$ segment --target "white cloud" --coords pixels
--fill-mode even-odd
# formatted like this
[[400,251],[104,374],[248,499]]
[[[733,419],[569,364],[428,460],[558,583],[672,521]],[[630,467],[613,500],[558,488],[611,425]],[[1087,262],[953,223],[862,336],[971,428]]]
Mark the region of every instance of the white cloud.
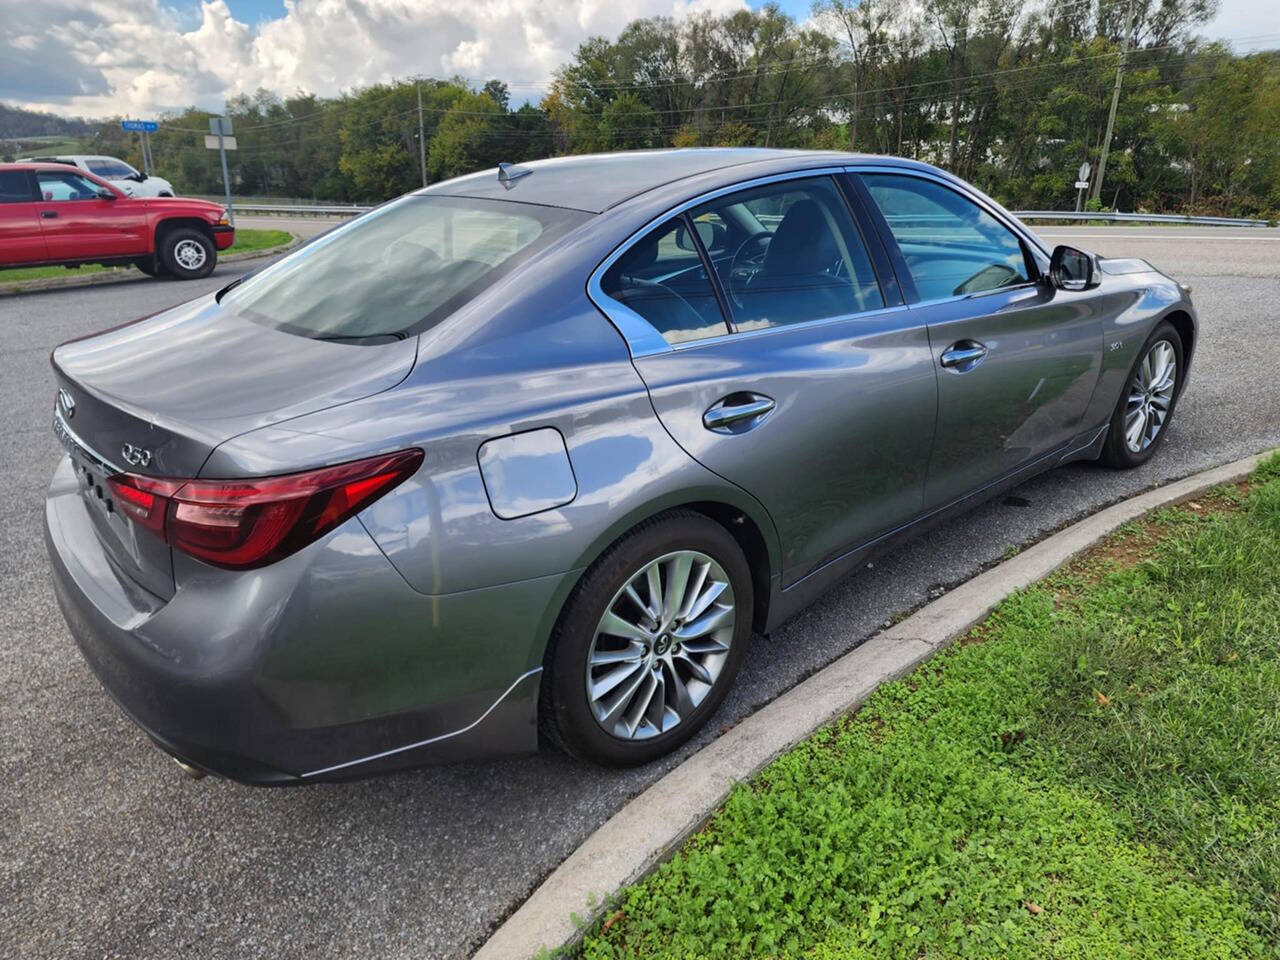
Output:
[[1222,0],[1217,16],[1199,32],[1210,39],[1223,39],[1232,41],[1231,46],[1239,53],[1280,47],[1280,11],[1275,0]]
[[[460,73],[481,82],[490,77],[519,81],[547,78],[589,35],[615,36],[632,18],[662,14],[680,17],[694,11],[726,12],[744,7],[744,0],[327,0],[285,0],[285,15],[253,25],[236,20],[222,0],[201,3],[198,24],[157,0],[48,0],[43,6],[0,0],[0,12],[8,22],[0,43],[0,63],[11,62],[13,69],[0,68],[0,100],[64,114],[148,116],[193,104],[218,109],[227,97],[264,87],[282,94],[303,90],[325,95],[416,74],[444,76]],[[52,65],[61,81],[32,82]]]

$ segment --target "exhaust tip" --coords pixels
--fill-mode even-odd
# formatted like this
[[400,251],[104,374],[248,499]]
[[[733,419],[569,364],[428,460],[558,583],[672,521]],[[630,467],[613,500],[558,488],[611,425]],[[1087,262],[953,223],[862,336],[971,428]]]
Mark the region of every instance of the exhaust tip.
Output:
[[193,780],[199,780],[203,778],[207,775],[206,771],[192,765],[181,760],[174,756],[173,759],[184,775]]

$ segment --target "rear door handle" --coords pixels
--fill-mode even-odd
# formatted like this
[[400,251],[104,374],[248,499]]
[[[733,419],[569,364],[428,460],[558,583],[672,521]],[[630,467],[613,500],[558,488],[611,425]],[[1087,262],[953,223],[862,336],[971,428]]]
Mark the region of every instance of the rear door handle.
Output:
[[56,218],[59,214],[55,211],[41,211],[40,217],[48,219]]
[[703,423],[707,429],[718,433],[735,434],[744,432],[756,426],[766,418],[776,405],[773,399],[763,395],[745,392],[740,392],[725,397],[706,410],[703,416]]
[[977,366],[988,354],[988,347],[978,342],[970,340],[963,340],[954,344],[941,354],[940,362],[943,367],[955,369],[959,372],[966,372]]

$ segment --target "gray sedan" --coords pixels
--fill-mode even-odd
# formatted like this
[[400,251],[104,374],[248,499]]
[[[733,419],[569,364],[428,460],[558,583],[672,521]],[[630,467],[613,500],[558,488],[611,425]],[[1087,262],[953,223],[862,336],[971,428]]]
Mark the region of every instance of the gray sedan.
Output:
[[1189,290],[1137,259],[1101,259],[1064,246],[1052,251],[996,203],[952,176],[919,162],[833,153],[726,148],[560,158],[451,180],[388,203],[216,294],[55,349],[55,430],[67,449],[47,494],[46,533],[58,599],[81,652],[119,705],[184,768],[267,785],[359,776],[410,765],[534,750],[541,739],[603,764],[644,763],[674,748],[709,720],[732,682],[750,634],[769,631],[880,550],[1059,464],[1085,458],[1124,468],[1144,463],[1165,439],[1197,340]]

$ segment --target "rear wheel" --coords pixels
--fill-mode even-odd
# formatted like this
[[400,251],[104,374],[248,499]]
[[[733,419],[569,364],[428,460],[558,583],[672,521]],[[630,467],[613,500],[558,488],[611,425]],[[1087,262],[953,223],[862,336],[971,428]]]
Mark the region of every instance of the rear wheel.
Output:
[[199,279],[209,275],[216,265],[216,249],[211,239],[199,230],[181,226],[164,234],[160,247],[160,260],[169,273],[181,280]]
[[1174,412],[1185,370],[1182,340],[1174,327],[1163,320],[1152,333],[1139,353],[1115,409],[1101,457],[1102,462],[1112,467],[1126,469],[1138,466],[1150,459],[1164,439]]
[[752,580],[746,559],[734,538],[711,519],[689,511],[672,511],[642,525],[614,545],[588,570],[566,605],[546,656],[540,716],[546,737],[572,755],[612,765],[638,764],[657,758],[685,742],[704,725],[722,701],[737,672],[750,633],[753,604]]

